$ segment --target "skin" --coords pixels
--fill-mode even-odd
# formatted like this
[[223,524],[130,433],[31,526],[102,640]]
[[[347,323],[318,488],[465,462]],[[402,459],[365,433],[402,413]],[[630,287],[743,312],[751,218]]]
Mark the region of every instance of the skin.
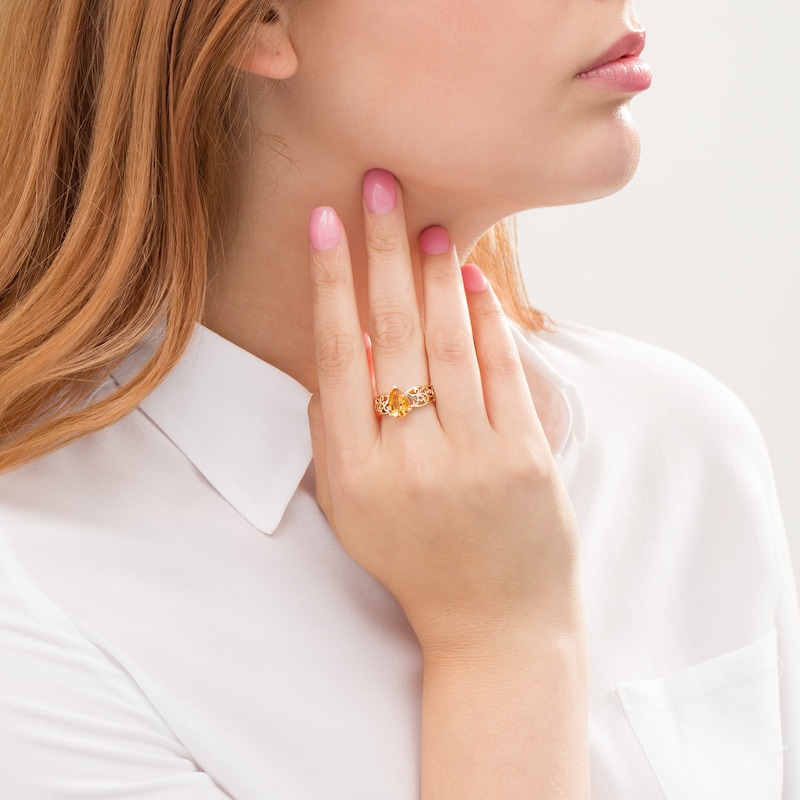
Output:
[[366,171],[377,166],[392,171],[403,185],[413,268],[420,267],[415,244],[421,231],[432,223],[446,226],[462,259],[477,239],[498,220],[525,208],[580,202],[615,192],[632,177],[640,152],[627,97],[589,87],[574,77],[629,29],[639,27],[627,0],[503,0],[490,6],[476,0],[416,0],[400,3],[365,0],[307,0],[283,12],[276,23],[262,26],[260,41],[238,61],[247,76],[249,125],[232,178],[230,217],[223,221],[206,316],[208,326],[290,374],[313,391],[317,385],[306,252],[308,217],[314,206],[334,206],[348,231],[363,325],[367,331],[366,268],[360,184]]
[[[639,155],[627,97],[575,78],[636,23],[626,0],[505,0],[491,7],[471,0],[411,0],[402,4],[367,0],[309,0],[286,9],[235,57],[247,77],[247,132],[232,179],[230,213],[221,226],[205,323],[227,338],[281,368],[315,392],[310,413],[318,501],[345,550],[396,597],[420,641],[424,662],[421,769],[423,800],[588,797],[588,663],[575,516],[541,428],[507,322],[494,293],[471,267],[463,280],[460,262],[480,235],[496,221],[522,208],[584,201],[617,190],[631,177]],[[400,420],[376,416],[370,403],[375,392],[431,382],[438,400]],[[444,246],[420,248],[420,234],[433,226]],[[362,330],[372,334],[373,377],[362,339]]]

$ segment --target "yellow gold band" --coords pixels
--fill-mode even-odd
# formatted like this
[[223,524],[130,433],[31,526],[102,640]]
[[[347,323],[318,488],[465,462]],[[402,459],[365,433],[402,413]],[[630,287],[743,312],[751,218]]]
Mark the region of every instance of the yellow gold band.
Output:
[[416,386],[409,389],[405,393],[401,393],[397,387],[393,387],[390,393],[379,395],[374,398],[374,407],[377,414],[398,417],[406,416],[412,408],[420,407],[436,400],[435,392],[432,386]]

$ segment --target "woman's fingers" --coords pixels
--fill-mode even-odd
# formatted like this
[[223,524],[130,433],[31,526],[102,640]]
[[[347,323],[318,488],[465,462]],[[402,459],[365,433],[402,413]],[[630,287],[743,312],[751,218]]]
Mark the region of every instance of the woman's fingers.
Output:
[[345,231],[334,210],[325,207],[316,209],[311,216],[309,232],[310,246],[310,270],[317,367],[325,431],[331,451],[344,458],[351,452],[363,453],[375,440],[378,434],[378,422],[371,403],[372,389],[363,336],[361,331]]
[[[375,377],[378,392],[388,394],[395,385],[402,392],[413,386],[427,384],[429,380],[424,340],[411,261],[411,257],[400,192],[394,176],[385,170],[373,169],[364,176],[365,235],[368,265],[369,324]],[[424,413],[416,409],[415,416]]]
[[[437,396],[436,409],[415,409],[414,418],[433,420],[451,437],[467,440],[489,424],[499,433],[511,436],[527,431],[545,442],[511,331],[497,298],[478,268],[471,264],[460,269],[447,231],[437,226],[425,230],[420,240],[426,323],[421,320],[400,191],[394,176],[383,170],[371,170],[364,178],[365,235],[369,276],[369,317],[371,348],[369,354],[361,331],[345,232],[333,208],[315,209],[310,224],[312,296],[320,398],[329,450],[345,458],[354,452],[365,453],[383,429],[369,401],[374,394],[433,383]],[[409,431],[407,422],[393,429]]]
[[437,394],[437,410],[442,428],[449,437],[470,439],[487,426],[480,374],[462,276],[454,247],[446,230],[439,226],[433,226],[422,232],[419,243],[423,261],[422,269],[424,292],[425,339],[430,377]]
[[474,265],[465,265],[462,269],[463,284],[466,292],[481,375],[486,412],[493,428],[502,435],[517,436],[534,433],[542,446],[548,447],[533,405],[529,388],[510,327],[498,299],[480,269]]

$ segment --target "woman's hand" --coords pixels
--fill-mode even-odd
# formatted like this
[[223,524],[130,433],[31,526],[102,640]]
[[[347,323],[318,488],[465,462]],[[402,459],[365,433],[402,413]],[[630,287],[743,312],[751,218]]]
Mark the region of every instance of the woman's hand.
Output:
[[311,418],[319,502],[347,553],[397,597],[424,648],[460,648],[472,639],[520,625],[560,625],[576,611],[577,536],[574,515],[534,408],[513,337],[497,299],[476,266],[459,267],[454,247],[443,228],[428,228],[420,238],[425,314],[419,310],[399,188],[391,173],[375,169],[365,176],[365,223],[369,276],[369,321],[375,382],[379,394],[432,384],[437,400],[400,418],[376,415],[372,402],[374,391],[355,299],[346,236],[333,209],[316,209],[311,222],[311,269],[320,400],[312,405]]
[[528,798],[586,800],[589,796],[587,652],[577,572],[577,538],[574,515],[537,418],[513,338],[495,295],[476,266],[460,269],[448,234],[438,226],[424,231],[420,241],[425,315],[419,312],[400,194],[392,175],[375,169],[365,177],[365,222],[369,277],[369,320],[376,387],[381,394],[433,384],[437,399],[398,418],[375,415],[368,354],[363,344],[345,234],[333,209],[316,209],[311,220],[311,265],[319,393],[310,407],[318,499],[345,550],[397,598],[419,639],[424,659],[421,742],[421,800],[520,800]]

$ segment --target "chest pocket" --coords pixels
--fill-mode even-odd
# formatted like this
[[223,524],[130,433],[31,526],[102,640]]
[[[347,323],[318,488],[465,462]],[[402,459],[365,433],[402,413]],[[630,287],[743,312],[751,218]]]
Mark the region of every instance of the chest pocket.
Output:
[[668,800],[781,800],[783,761],[776,632],[770,635],[744,647],[661,678],[620,683],[615,687],[626,714]]

